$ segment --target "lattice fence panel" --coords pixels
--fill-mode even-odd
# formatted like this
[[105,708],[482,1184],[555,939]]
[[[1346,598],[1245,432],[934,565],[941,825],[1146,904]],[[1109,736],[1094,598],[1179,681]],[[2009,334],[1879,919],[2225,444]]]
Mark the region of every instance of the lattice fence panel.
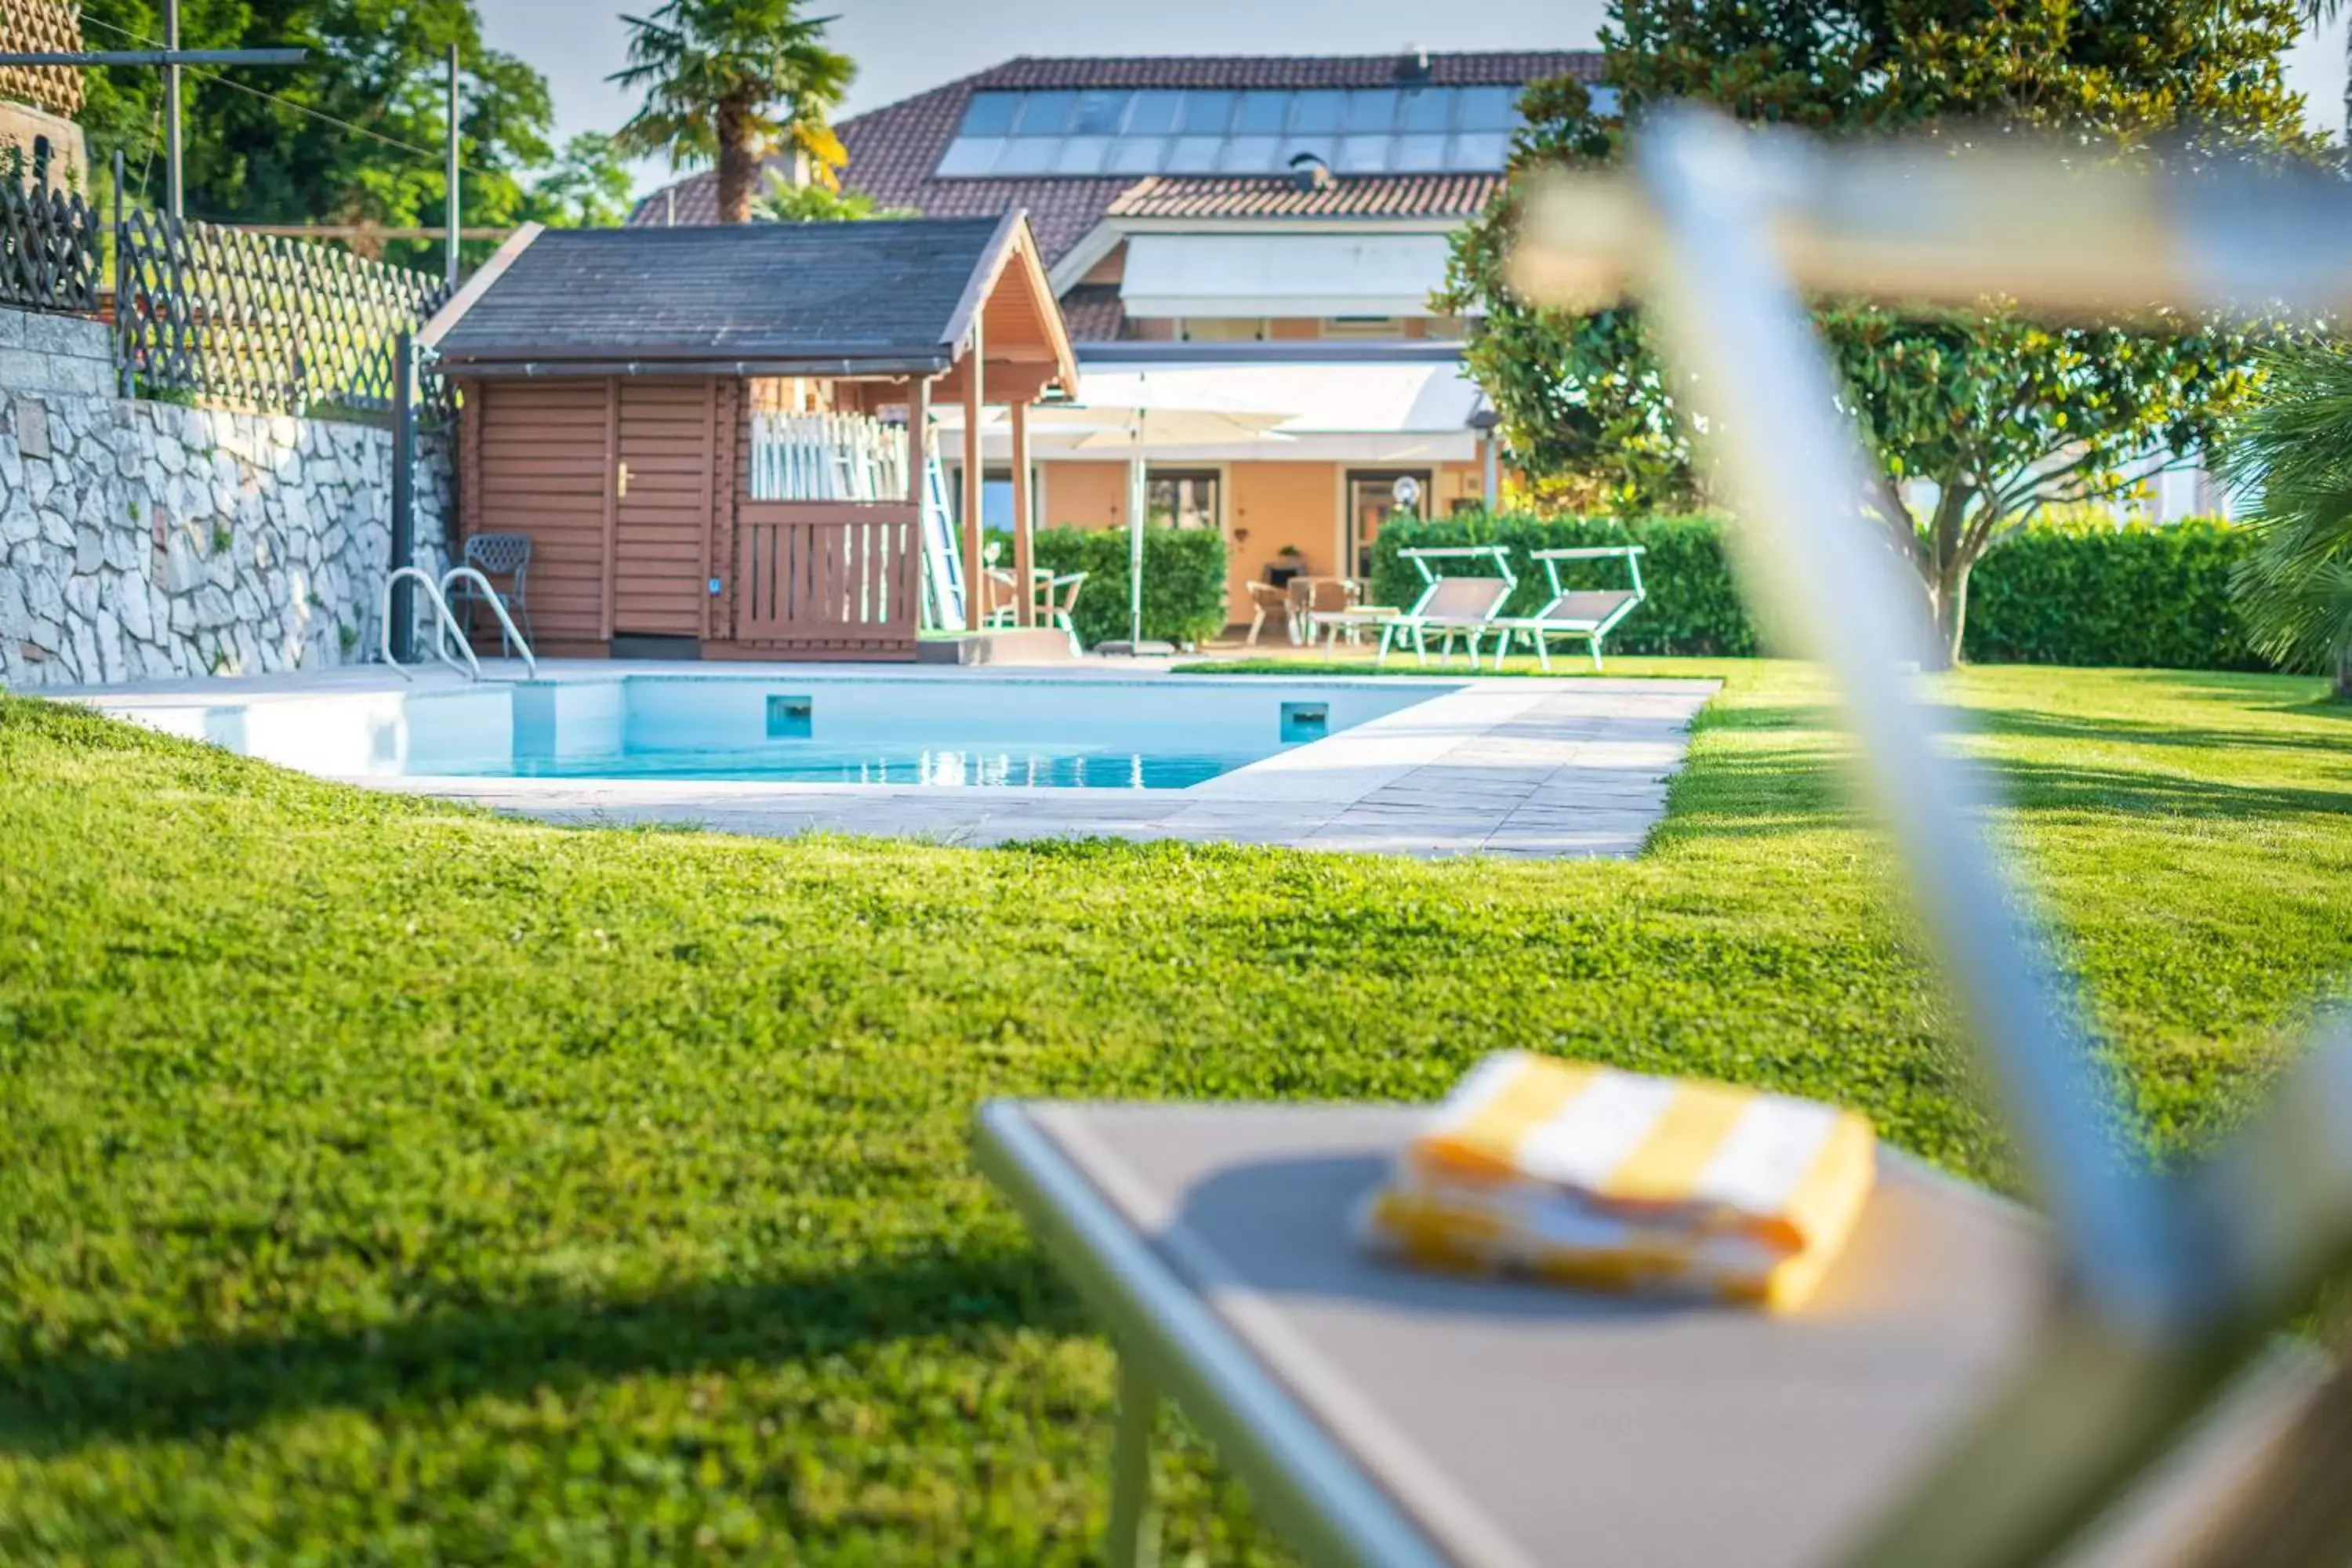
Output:
[[0,179],[0,302],[38,310],[90,314],[99,310],[103,267],[101,224],[98,213],[79,195]]
[[[393,405],[394,339],[422,327],[446,297],[446,285],[435,275],[364,258],[342,249],[279,237],[266,236],[137,210],[126,214],[118,236],[118,317],[124,363],[142,394],[185,392],[226,405],[296,414],[383,411]],[[447,388],[439,378],[426,378],[420,391],[419,410],[446,415]]]
[[[77,5],[58,0],[0,0],[0,39],[12,53],[75,52],[83,48]],[[69,67],[0,67],[0,97],[29,104],[68,117],[78,114],[84,101],[81,70]]]

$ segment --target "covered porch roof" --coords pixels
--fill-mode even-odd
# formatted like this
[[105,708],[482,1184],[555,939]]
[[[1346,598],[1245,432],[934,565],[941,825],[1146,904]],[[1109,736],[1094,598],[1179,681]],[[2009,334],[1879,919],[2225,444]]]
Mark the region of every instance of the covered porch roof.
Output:
[[[1479,391],[1455,357],[1372,361],[1351,358],[1325,362],[1235,358],[1158,363],[1089,361],[1076,398],[1045,405],[1031,427],[1031,447],[1037,458],[1121,460],[1139,449],[1152,459],[1386,462],[1470,461],[1475,458],[1481,432],[1471,422],[1482,405]],[[1229,439],[1195,440],[1203,421],[1185,416],[1204,414],[1235,416],[1262,427]],[[1009,458],[1010,438],[1002,417],[991,415],[982,426],[982,453],[992,460]],[[961,426],[961,410],[940,411],[950,426]],[[1154,435],[1155,417],[1168,435]]]

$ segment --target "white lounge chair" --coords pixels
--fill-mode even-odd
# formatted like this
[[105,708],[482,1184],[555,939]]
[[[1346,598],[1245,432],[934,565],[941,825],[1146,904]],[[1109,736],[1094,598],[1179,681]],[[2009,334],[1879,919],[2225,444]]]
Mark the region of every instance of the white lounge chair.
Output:
[[[1555,637],[1583,637],[1588,642],[1594,669],[1602,668],[1602,640],[1646,598],[1639,561],[1645,547],[1630,545],[1551,549],[1533,552],[1531,557],[1544,567],[1552,597],[1531,616],[1500,617],[1494,623],[1500,636],[1495,653],[1495,668],[1499,670],[1515,637],[1523,637],[1535,652],[1539,667],[1549,672],[1548,640]],[[1630,574],[1629,589],[1564,590],[1559,578],[1559,562],[1622,559]]]
[[[1378,621],[1382,636],[1375,664],[1382,664],[1400,636],[1409,637],[1419,662],[1427,663],[1426,637],[1433,631],[1442,634],[1441,658],[1450,657],[1456,634],[1466,637],[1470,665],[1475,669],[1481,644],[1517,584],[1506,546],[1407,548],[1397,553],[1412,563],[1426,584],[1412,607]],[[1450,573],[1445,569],[1456,562],[1467,566],[1490,563],[1492,575],[1472,572]]]

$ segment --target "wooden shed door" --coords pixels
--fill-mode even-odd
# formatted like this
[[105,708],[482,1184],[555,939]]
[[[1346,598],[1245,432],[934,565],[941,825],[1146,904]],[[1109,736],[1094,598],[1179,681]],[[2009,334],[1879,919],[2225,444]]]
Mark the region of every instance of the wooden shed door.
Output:
[[623,379],[617,381],[617,438],[613,629],[616,634],[708,637],[714,451],[714,380]]
[[[604,380],[478,381],[467,388],[467,484],[460,488],[467,532],[520,532],[531,541],[525,605],[534,646],[581,651],[605,639],[609,576],[606,543],[606,510],[610,484],[608,384]],[[498,630],[487,616],[476,617],[476,630],[486,647],[497,647]]]

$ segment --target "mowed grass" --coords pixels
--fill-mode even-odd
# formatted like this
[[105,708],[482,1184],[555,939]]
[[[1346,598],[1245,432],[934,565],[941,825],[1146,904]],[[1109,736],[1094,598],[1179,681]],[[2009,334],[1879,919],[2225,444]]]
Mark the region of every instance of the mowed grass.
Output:
[[[1865,1108],[1895,1141],[1970,1177],[2010,1179],[1874,833],[1845,804],[1813,677],[1789,665],[1642,663],[1643,671],[1724,674],[1651,849],[1627,864],[1424,864],[1243,849],[1082,845],[992,849],[554,828],[335,787],[24,699],[0,699],[0,1562],[1082,1562],[1103,1519],[1111,1410],[1109,1351],[968,1161],[970,1114],[989,1095],[1433,1098],[1482,1053],[1506,1044],[1774,1086]],[[2208,1144],[2260,1093],[2299,1020],[2352,974],[2352,721],[2308,679],[2004,668],[1947,681],[2018,795],[2000,830],[2022,848],[2163,1155]],[[1238,1488],[1182,1434],[1161,1479],[1174,1563],[1281,1560]]]

